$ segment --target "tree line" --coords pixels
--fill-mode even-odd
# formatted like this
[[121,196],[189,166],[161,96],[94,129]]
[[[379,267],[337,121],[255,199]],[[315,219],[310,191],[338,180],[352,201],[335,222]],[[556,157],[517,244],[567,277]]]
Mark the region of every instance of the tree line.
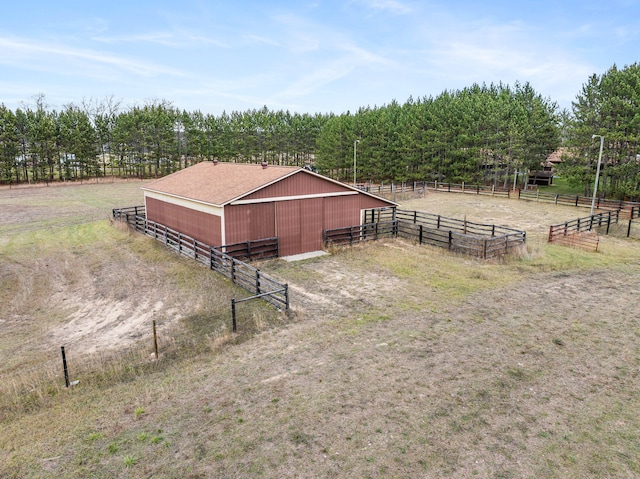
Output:
[[575,185],[583,187],[585,196],[593,194],[594,181],[600,149],[600,135],[603,139],[601,182],[598,191],[609,197],[625,198],[638,200],[640,195],[640,65],[636,63],[620,69],[615,65],[601,75],[592,75],[583,86],[572,106],[572,113],[567,115],[563,123],[566,151],[558,171]]
[[90,101],[79,105],[69,104],[59,111],[46,108],[43,96],[38,96],[34,107],[27,106],[13,111],[0,104],[0,181],[4,183],[74,180],[98,176],[138,177],[142,178],[162,176],[197,162],[209,159],[237,162],[264,161],[275,164],[304,166],[310,164],[316,153],[316,139],[326,119],[324,115],[311,115],[261,109],[214,116],[197,111],[191,112],[174,108],[169,101],[152,101],[145,105],[121,109],[119,103],[110,98],[97,102]]
[[360,109],[342,114],[303,114],[265,108],[217,115],[181,110],[165,100],[151,101],[142,106],[124,107],[112,98],[66,105],[60,111],[47,107],[43,94],[35,98],[35,104],[12,110],[0,104],[0,182],[7,183],[80,179],[93,176],[158,177],[203,160],[254,162],[312,167],[339,180],[364,182],[428,180],[507,185],[520,174],[539,169],[549,155],[563,145],[564,159],[560,173],[587,191],[592,189],[599,143],[592,139],[593,134],[605,136],[602,166],[603,190],[610,196],[640,197],[640,173],[638,168],[640,129],[640,67],[636,64],[620,69],[614,66],[601,76],[593,75],[583,86],[570,111],[559,111],[557,104],[537,93],[529,83],[478,85],[421,98]]
[[411,98],[402,105],[394,101],[384,107],[362,108],[354,114],[347,113],[329,118],[318,139],[318,168],[340,179],[353,179],[355,155],[357,179],[379,181],[404,181],[421,180],[480,183],[505,183],[515,172],[539,169],[541,164],[560,144],[559,117],[556,104],[538,94],[529,84],[517,84],[512,87],[505,85],[476,85],[457,91],[446,91],[436,97],[427,97],[415,100]]

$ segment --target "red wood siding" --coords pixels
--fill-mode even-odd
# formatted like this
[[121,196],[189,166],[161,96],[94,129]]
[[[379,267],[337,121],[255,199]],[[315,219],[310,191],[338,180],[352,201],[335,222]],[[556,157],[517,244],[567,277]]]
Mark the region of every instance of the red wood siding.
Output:
[[300,171],[295,174],[243,198],[243,200],[254,199],[309,195],[349,191],[348,188],[308,173]]
[[364,194],[359,194],[360,204],[360,209],[383,208],[392,206],[387,202],[383,200],[372,197]]
[[323,217],[324,229],[331,229],[360,224],[360,197],[365,195],[356,195],[358,196],[338,197],[334,197],[324,198],[324,206]]
[[[238,243],[245,241],[277,236],[279,240],[280,255],[285,256],[322,249],[322,230],[357,225],[361,222],[361,209],[391,206],[387,202],[362,194],[353,195],[305,198],[275,202],[271,201],[263,203],[228,205],[224,208],[224,226],[225,238],[222,237],[221,217],[148,197],[146,199],[148,218],[168,226],[213,246]],[[252,195],[254,199],[277,197],[300,196],[307,194],[318,195],[350,190],[348,188],[305,173],[299,173]]]
[[220,217],[162,201],[148,197],[146,199],[146,211],[147,219],[151,220],[169,227],[205,243],[211,246],[216,246],[221,245],[221,224]]
[[302,228],[301,231],[301,252],[317,251],[322,249],[323,245],[322,239],[323,223],[323,215],[325,198],[314,198],[312,199],[303,200],[299,203],[301,208],[300,215]]
[[279,256],[285,256],[302,253],[301,234],[301,219],[300,210],[301,200],[293,200],[291,201],[284,201],[276,203],[277,235],[279,239]]
[[225,207],[225,244],[232,244],[250,240],[268,238],[276,236],[275,221],[275,203],[271,202],[267,203],[263,203],[244,205],[232,205]]

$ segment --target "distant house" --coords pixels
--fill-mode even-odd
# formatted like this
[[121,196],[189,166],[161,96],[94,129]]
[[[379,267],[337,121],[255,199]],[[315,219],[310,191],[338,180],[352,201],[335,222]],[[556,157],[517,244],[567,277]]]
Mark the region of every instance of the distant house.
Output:
[[534,171],[530,171],[528,179],[528,184],[533,185],[544,185],[548,186],[553,184],[553,178],[555,173],[555,169],[558,164],[562,162],[562,156],[564,153],[564,148],[560,148],[549,155],[544,163],[541,165],[542,169]]
[[284,256],[319,250],[323,247],[322,231],[361,224],[364,209],[395,207],[396,203],[373,195],[300,167],[286,167],[261,164],[223,163],[205,161],[151,182],[143,188],[147,219],[166,225],[213,247],[278,236],[280,256]]

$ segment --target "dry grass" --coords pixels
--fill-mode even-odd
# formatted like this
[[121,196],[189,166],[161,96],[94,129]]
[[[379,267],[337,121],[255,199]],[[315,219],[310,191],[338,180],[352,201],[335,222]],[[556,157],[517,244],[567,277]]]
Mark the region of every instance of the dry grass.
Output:
[[[55,400],[64,384],[59,379],[61,371],[60,346],[65,346],[73,375],[83,378],[83,384],[125,380],[147,370],[152,343],[152,320],[157,323],[163,357],[178,357],[211,349],[230,334],[230,298],[247,295],[208,270],[176,255],[149,239],[133,233],[120,223],[91,218],[89,212],[101,216],[122,200],[124,205],[140,203],[139,184],[118,184],[11,190],[0,192],[5,222],[0,251],[2,268],[0,278],[1,324],[3,331],[0,341],[3,361],[0,366],[0,418],[34,410]],[[259,302],[245,306],[241,332],[253,332],[280,320],[272,310]],[[36,205],[41,201],[43,189],[47,194],[47,203],[51,217],[59,214],[67,220],[54,226],[39,209],[30,217],[30,192]],[[81,208],[87,219],[73,217],[69,212]],[[236,342],[245,338],[234,336]]]
[[[145,357],[126,359],[133,366],[128,375],[114,374],[112,383],[83,379],[78,387],[61,391],[39,408],[0,422],[0,475],[8,477],[161,477],[378,477],[535,478],[635,477],[640,475],[640,398],[640,336],[635,285],[640,271],[640,242],[604,237],[596,254],[546,244],[532,232],[527,257],[494,264],[451,255],[440,249],[393,241],[337,250],[335,255],[294,263],[268,262],[262,268],[290,282],[292,301],[303,321],[272,328],[240,344],[225,335],[205,339],[218,353],[204,347],[154,366]],[[498,210],[514,216],[498,223],[521,228],[515,219],[544,223],[576,217],[576,211],[542,210],[538,219],[528,203],[488,201],[460,206],[461,195],[438,195],[438,201],[406,207],[459,217],[456,208],[471,221],[486,221]],[[117,238],[144,262],[161,267],[172,257],[134,235]],[[180,261],[173,279],[181,297],[199,281],[199,266]],[[193,330],[182,327],[186,338],[202,338],[208,321],[194,319]],[[211,291],[204,287],[193,292],[192,300]]]

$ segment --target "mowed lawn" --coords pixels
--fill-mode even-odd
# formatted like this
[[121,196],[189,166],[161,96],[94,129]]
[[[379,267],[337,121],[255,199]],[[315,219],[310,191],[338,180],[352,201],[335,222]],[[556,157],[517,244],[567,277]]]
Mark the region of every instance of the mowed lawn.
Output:
[[[640,242],[604,236],[598,254],[545,244],[547,225],[586,215],[584,210],[500,199],[440,193],[405,202],[404,207],[480,222],[491,222],[528,230],[529,244],[525,256],[500,262],[484,262],[396,239],[338,250],[332,255],[295,263],[268,261],[259,267],[289,284],[295,317],[281,323],[271,321],[265,331],[241,342],[213,335],[191,351],[150,364],[148,341],[126,344],[145,353],[128,356],[130,373],[112,373],[87,370],[72,390],[61,388],[61,373],[44,379],[53,386],[40,389],[42,398],[16,393],[16,401],[3,401],[0,429],[0,477],[164,477],[317,477],[536,478],[635,477],[640,475],[640,328],[637,301],[640,266]],[[86,186],[68,187],[60,196],[33,191],[34,219],[24,222],[9,220],[9,210],[29,208],[31,196],[22,192],[19,202],[0,190],[0,259],[5,287],[21,273],[20,287],[12,285],[13,296],[1,295],[3,310],[13,312],[0,323],[22,346],[2,344],[1,359],[12,362],[17,375],[21,360],[33,367],[29,355],[41,347],[15,319],[29,320],[37,338],[65,327],[65,311],[43,303],[35,311],[24,296],[30,291],[45,297],[34,284],[47,271],[43,263],[57,257],[72,261],[81,280],[65,277],[47,284],[69,289],[58,293],[83,298],[133,304],[140,301],[139,289],[164,292],[153,300],[150,317],[205,317],[196,326],[181,319],[163,332],[167,344],[177,337],[207,338],[207,318],[218,313],[204,307],[228,286],[210,271],[110,225],[105,218],[112,207],[139,204],[139,185],[120,186],[117,193],[79,191]],[[72,240],[84,230],[82,245],[92,242],[111,252],[113,243],[126,246],[127,255],[100,255]],[[103,289],[86,290],[85,283],[120,268],[128,279],[123,283],[111,278]],[[142,275],[139,268],[123,269],[127,263],[149,264],[153,274]]]

